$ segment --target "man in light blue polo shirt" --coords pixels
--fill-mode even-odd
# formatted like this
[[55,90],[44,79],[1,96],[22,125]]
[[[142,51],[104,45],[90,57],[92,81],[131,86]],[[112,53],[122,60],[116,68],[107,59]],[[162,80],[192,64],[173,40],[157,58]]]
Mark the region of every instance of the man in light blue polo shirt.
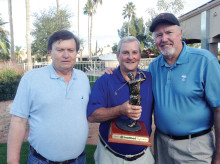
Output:
[[67,163],[72,164],[79,163],[85,164],[86,160],[84,151],[88,135],[88,124],[86,114],[87,105],[89,98],[90,88],[89,81],[86,75],[81,71],[73,68],[76,61],[76,56],[79,49],[79,41],[77,37],[70,32],[65,30],[58,31],[51,35],[48,42],[48,51],[52,58],[52,65],[29,71],[23,76],[20,82],[17,93],[10,112],[12,116],[8,139],[7,160],[8,164],[19,164],[20,155],[20,151],[26,129],[26,124],[29,119],[30,131],[28,139],[30,146],[30,151],[28,161],[29,164],[37,163],[41,164],[46,163]]
[[[211,163],[215,164],[220,163],[220,67],[217,58],[207,50],[198,49],[189,47],[182,41],[182,31],[178,20],[172,13],[162,13],[153,19],[150,29],[153,34],[154,39],[157,49],[162,53],[149,65],[149,71],[151,72],[152,76],[153,91],[155,103],[154,109],[156,129],[154,143],[155,160],[157,164],[196,163]],[[213,123],[215,128],[215,138],[212,129]]]

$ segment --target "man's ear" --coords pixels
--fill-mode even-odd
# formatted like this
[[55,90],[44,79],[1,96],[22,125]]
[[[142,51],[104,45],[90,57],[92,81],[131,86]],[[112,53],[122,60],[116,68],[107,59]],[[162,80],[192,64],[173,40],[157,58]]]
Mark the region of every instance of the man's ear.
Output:
[[182,42],[182,36],[183,32],[181,28],[180,32],[181,40]]
[[51,56],[51,50],[48,51],[48,56]]
[[118,52],[117,51],[116,55],[118,59],[120,54]]

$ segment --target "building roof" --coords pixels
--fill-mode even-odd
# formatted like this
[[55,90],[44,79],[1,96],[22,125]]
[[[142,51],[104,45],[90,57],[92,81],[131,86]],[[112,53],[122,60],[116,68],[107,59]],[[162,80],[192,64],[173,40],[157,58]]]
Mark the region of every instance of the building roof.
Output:
[[117,58],[116,54],[112,53],[105,53],[107,54],[103,54],[99,56],[99,59],[102,60],[117,60]]

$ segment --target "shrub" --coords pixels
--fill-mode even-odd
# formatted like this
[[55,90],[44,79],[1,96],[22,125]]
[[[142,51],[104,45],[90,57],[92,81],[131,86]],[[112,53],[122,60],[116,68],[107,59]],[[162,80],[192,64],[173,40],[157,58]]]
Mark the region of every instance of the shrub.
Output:
[[0,71],[0,101],[10,100],[14,99],[17,89],[19,83],[22,76],[22,74],[17,72],[14,70],[10,68],[6,68],[6,69]]

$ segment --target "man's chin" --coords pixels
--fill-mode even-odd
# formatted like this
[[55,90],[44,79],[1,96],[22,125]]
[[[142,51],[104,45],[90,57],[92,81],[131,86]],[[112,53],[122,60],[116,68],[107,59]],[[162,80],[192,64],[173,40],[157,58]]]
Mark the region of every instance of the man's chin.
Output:
[[139,65],[134,65],[126,67],[127,70],[132,70],[130,71],[135,70],[136,70],[138,66]]
[[125,72],[135,72],[137,69],[137,67],[133,68],[127,68],[127,71]]
[[166,57],[171,56],[175,53],[175,49],[173,49],[169,51],[164,51],[162,50],[160,51],[163,56],[168,56]]

